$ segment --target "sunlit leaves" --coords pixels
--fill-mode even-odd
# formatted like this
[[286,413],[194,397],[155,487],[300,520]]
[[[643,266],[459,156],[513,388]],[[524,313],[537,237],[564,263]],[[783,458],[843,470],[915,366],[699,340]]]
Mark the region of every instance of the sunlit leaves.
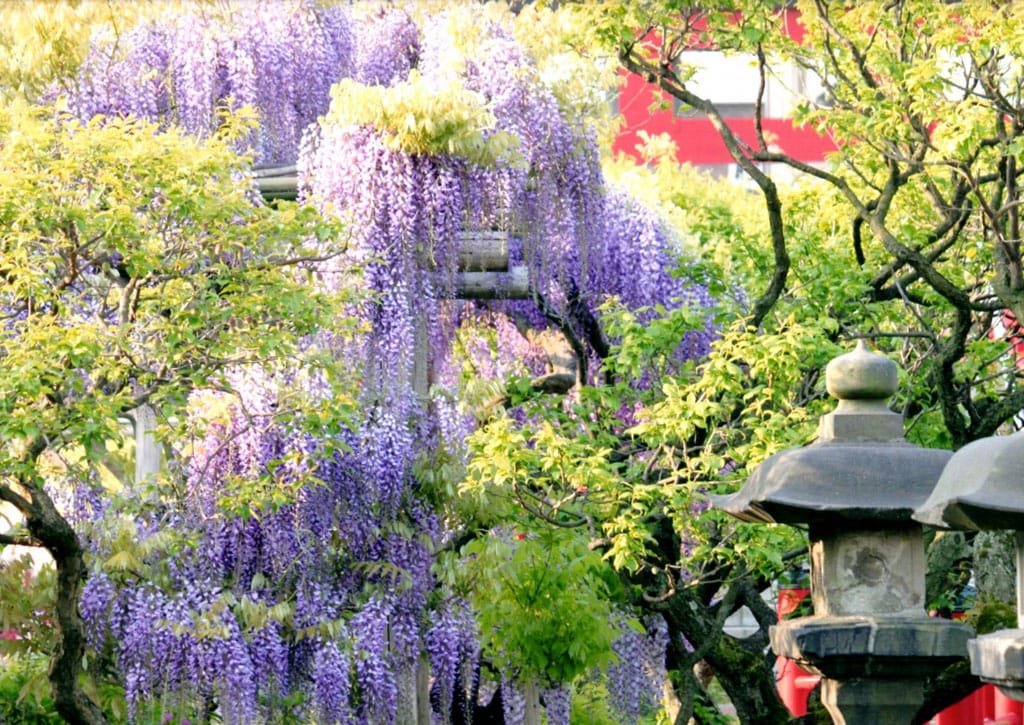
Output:
[[112,21],[123,22],[145,11],[144,4],[123,1],[99,2],[95,0],[73,3],[56,3],[45,0],[5,0],[0,7],[0,96],[35,98],[47,91],[52,84],[66,82],[73,77],[82,58],[87,52],[91,33],[96,26]]
[[514,138],[506,133],[495,131],[496,122],[482,96],[466,88],[456,78],[440,82],[437,78],[423,79],[417,71],[411,71],[408,79],[390,86],[364,85],[345,78],[331,90],[333,102],[324,122],[330,124],[364,126],[372,128],[384,136],[390,148],[409,154],[438,154],[464,157],[478,163],[488,163],[508,156],[515,148]]
[[507,676],[525,683],[534,680],[550,685],[567,682],[593,668],[605,667],[612,657],[611,644],[616,635],[612,622],[608,588],[602,579],[600,555],[587,549],[586,539],[569,530],[545,528],[539,531],[518,530],[478,539],[465,549],[469,556],[464,574],[472,583],[472,597],[480,631],[481,646]]
[[[330,300],[315,293],[302,276],[287,271],[294,261],[317,254],[307,241],[326,234],[327,225],[308,211],[287,210],[280,214],[253,205],[244,180],[245,164],[219,142],[200,143],[129,119],[83,125],[71,120],[37,121],[27,110],[5,121],[12,128],[0,152],[0,215],[3,219],[4,305],[8,321],[4,361],[7,405],[43,405],[37,418],[91,415],[96,422],[73,425],[107,426],[128,403],[130,378],[143,388],[167,382],[173,369],[179,391],[203,383],[216,368],[289,354],[288,340],[329,322]],[[72,426],[64,434],[79,439]]]

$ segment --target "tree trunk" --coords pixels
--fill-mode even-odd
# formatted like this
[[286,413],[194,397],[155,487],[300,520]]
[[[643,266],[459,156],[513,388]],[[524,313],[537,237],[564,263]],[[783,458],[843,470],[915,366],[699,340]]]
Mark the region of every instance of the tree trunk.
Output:
[[671,631],[681,631],[690,642],[700,648],[709,636],[716,640],[704,653],[704,659],[711,668],[734,706],[740,722],[775,723],[787,723],[792,717],[779,698],[772,670],[766,666],[763,654],[745,648],[734,638],[721,631],[720,625],[710,611],[690,591],[682,590],[657,606],[665,617]]
[[32,489],[34,510],[27,520],[29,531],[53,556],[57,572],[57,588],[54,609],[59,636],[58,649],[51,664],[50,679],[57,711],[70,725],[107,725],[107,720],[100,708],[85,694],[78,683],[85,646],[85,633],[79,610],[80,595],[87,573],[82,546],[72,527],[56,509],[48,495],[39,486]]

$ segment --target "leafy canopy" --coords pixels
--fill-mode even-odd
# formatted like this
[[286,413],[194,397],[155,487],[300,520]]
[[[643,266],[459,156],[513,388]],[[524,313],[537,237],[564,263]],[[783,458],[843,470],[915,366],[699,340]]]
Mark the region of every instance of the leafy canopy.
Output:
[[350,79],[343,79],[331,89],[333,101],[324,123],[370,127],[383,135],[390,148],[410,154],[462,156],[477,163],[490,163],[507,156],[515,147],[514,138],[506,132],[495,131],[496,122],[482,95],[467,89],[456,77],[440,83],[437,78],[425,79],[414,69],[407,79],[389,86],[362,84]]

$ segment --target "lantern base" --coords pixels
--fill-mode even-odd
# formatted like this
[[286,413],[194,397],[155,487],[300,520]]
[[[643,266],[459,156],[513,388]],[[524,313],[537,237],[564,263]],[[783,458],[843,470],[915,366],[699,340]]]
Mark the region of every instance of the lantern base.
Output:
[[912,722],[923,702],[923,687],[926,679],[967,655],[967,640],[973,635],[969,626],[953,621],[921,616],[815,616],[785,621],[771,628],[771,643],[776,654],[794,660],[804,668],[822,676],[822,702],[837,725],[872,723],[883,725],[906,725]]
[[967,655],[967,641],[974,634],[968,625],[948,620],[922,616],[881,617],[857,616],[814,616],[785,621],[771,628],[771,643],[776,654],[795,660],[806,669],[831,679],[928,677]]
[[1024,701],[1024,629],[1006,629],[972,639],[968,643],[971,661],[971,672],[984,681],[996,685],[1008,697],[1017,701]]
[[863,725],[868,722],[877,725],[907,725],[913,721],[923,702],[924,679],[888,680],[867,678],[842,681],[823,678],[821,686],[821,702],[832,717],[834,725]]

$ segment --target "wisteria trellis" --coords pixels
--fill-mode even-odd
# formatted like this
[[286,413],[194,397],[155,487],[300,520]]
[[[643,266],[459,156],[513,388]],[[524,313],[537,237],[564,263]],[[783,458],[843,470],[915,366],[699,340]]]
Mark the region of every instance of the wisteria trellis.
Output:
[[[451,300],[458,232],[466,227],[511,229],[515,237],[512,259],[528,264],[534,292],[556,308],[574,295],[592,306],[613,294],[634,308],[680,298],[699,305],[709,302],[704,288],[672,276],[675,254],[670,237],[654,214],[604,183],[592,131],[560,104],[506,26],[481,20],[472,49],[452,64],[452,28],[467,18],[442,13],[418,27],[405,12],[390,10],[355,19],[347,8],[299,2],[251,4],[229,15],[168,15],[126,31],[120,39],[96,37],[70,106],[79,116],[135,114],[207,135],[216,129],[218,107],[252,104],[260,123],[247,142],[257,162],[298,162],[310,200],[344,212],[352,231],[349,253],[320,270],[323,284],[340,278],[349,262],[361,263],[372,301],[359,310],[370,330],[359,343],[338,350],[339,361],[363,376],[362,416],[327,453],[323,440],[253,421],[270,420],[280,381],[251,370],[237,372],[232,396],[221,395],[226,415],[206,428],[183,466],[189,496],[136,525],[143,538],[169,523],[194,535],[194,543],[168,561],[168,584],[119,587],[99,571],[86,584],[81,608],[95,646],[115,642],[117,665],[136,718],[154,702],[168,714],[190,714],[197,703],[215,703],[226,723],[271,721],[289,708],[304,708],[321,722],[391,722],[398,710],[398,678],[425,653],[443,693],[476,655],[472,617],[466,602],[441,595],[431,572],[434,549],[450,535],[417,488],[412,469],[417,451],[457,441],[469,424],[441,401],[427,407],[411,386],[416,327],[425,325],[439,385],[454,391],[457,383],[449,340],[456,326],[471,320],[495,323],[506,362],[526,345],[506,316],[517,311],[539,327],[548,323],[534,302],[456,303]],[[485,98],[496,128],[517,140],[516,154],[483,167],[455,154],[410,154],[388,145],[379,129],[333,123],[329,88],[342,78],[383,86],[403,83],[413,69],[426,78],[458,77],[464,86]],[[258,477],[270,468],[297,481],[307,475],[323,484],[302,488],[294,500],[256,519],[215,516],[217,501],[232,477]],[[625,656],[611,676],[623,722],[637,717],[644,657]],[[550,723],[569,723],[565,690],[554,689],[547,698]],[[693,359],[707,352],[708,334],[690,334],[679,354]],[[626,631],[618,648],[629,654],[652,642]],[[515,720],[517,698],[508,681],[504,686],[506,715]],[[253,611],[282,613],[253,619],[237,616],[240,601]]]

